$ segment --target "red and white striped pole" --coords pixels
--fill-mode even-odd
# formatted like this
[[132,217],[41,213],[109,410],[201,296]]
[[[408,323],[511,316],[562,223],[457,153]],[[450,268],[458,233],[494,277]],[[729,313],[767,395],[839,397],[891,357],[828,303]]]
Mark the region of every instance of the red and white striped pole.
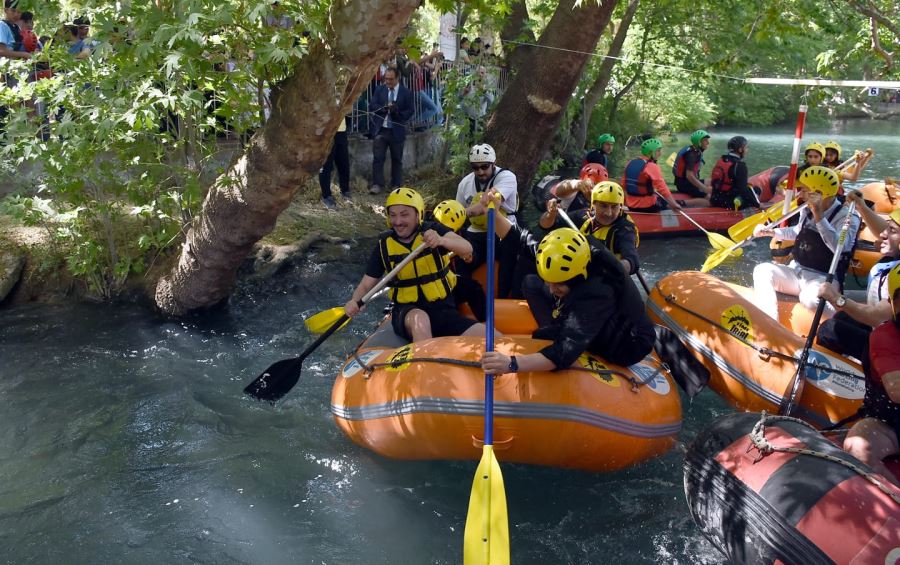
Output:
[[800,150],[800,146],[803,135],[804,126],[808,107],[802,104],[799,108],[792,155],[784,201],[783,214],[785,215],[790,212],[791,203],[794,197],[794,189],[797,173]]

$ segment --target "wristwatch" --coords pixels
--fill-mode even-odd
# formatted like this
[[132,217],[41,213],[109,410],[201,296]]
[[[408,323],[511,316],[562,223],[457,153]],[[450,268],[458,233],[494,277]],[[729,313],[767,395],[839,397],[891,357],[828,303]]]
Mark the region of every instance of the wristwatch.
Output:
[[517,360],[515,356],[511,356],[510,359],[510,363],[509,361],[508,368],[509,372],[513,372],[513,373],[517,372],[519,368]]
[[835,304],[836,308],[842,308],[846,305],[846,300],[845,296],[841,295],[836,299]]

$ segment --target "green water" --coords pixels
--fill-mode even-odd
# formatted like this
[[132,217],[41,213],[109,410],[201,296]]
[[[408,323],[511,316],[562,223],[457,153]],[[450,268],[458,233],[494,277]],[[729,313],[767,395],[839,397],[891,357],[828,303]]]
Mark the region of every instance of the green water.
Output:
[[[22,306],[3,310],[0,337],[0,558],[7,563],[361,563],[461,563],[462,537],[475,462],[410,462],[387,460],[354,445],[338,431],[329,413],[331,383],[346,354],[372,329],[380,308],[372,308],[306,360],[299,385],[275,407],[244,398],[241,388],[274,360],[295,356],[312,340],[301,324],[301,317],[345,301],[359,277],[370,241],[338,253],[316,254],[263,286],[237,288],[227,312],[179,322],[160,320],[141,307],[100,305]],[[690,402],[684,399],[684,426],[678,447],[665,456],[620,472],[600,475],[503,463],[514,563],[720,563],[721,556],[702,536],[688,515],[682,488],[683,447],[699,430],[731,409],[708,390]],[[873,147],[877,152],[864,177],[874,179],[900,171],[900,123],[848,122],[829,132],[813,132],[819,140],[835,136],[846,148]],[[640,247],[650,281],[674,270],[698,267],[707,250],[705,237],[647,241]],[[740,131],[751,139],[750,172],[789,162],[793,128]],[[720,276],[745,282],[755,259],[765,258],[763,245],[750,249],[749,259],[723,266]],[[709,155],[717,155],[734,131],[714,132]]]

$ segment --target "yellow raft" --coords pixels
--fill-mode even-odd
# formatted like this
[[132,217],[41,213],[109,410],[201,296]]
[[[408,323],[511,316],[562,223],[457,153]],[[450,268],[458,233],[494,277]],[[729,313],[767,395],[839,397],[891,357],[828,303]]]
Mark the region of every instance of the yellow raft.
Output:
[[[615,471],[667,452],[674,443],[681,426],[680,396],[671,378],[651,356],[629,368],[611,365],[592,355],[582,355],[576,367],[561,371],[508,374],[497,377],[494,383],[494,451],[501,461],[597,471]],[[483,337],[442,337],[409,344],[397,337],[385,322],[345,362],[333,385],[331,410],[339,427],[357,444],[388,457],[403,459],[477,460],[483,455],[484,376],[479,363],[485,345]],[[504,353],[522,355],[540,350],[549,342],[509,333],[510,329],[534,328],[534,321],[524,301],[497,300],[497,329],[507,335],[496,340],[495,349]]]
[[[673,330],[687,347],[710,371],[709,386],[727,401],[741,410],[777,412],[782,398],[789,390],[805,340],[799,332],[806,333],[810,328],[812,313],[797,302],[784,301],[780,306],[780,317],[787,327],[773,320],[754,305],[751,290],[726,283],[710,275],[697,272],[678,272],[663,278],[652,289],[648,302],[650,317]],[[806,371],[806,382],[796,415],[818,426],[826,426],[854,413],[861,404],[866,389],[861,367],[854,361],[814,344]]]

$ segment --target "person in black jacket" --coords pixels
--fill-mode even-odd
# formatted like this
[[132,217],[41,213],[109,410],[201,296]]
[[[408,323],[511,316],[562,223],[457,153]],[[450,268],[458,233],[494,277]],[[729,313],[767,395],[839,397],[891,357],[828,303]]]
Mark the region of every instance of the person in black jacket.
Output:
[[721,157],[714,166],[710,177],[712,189],[710,200],[711,206],[732,209],[742,209],[752,206],[758,206],[758,201],[748,183],[748,170],[744,160],[748,147],[748,140],[742,136],[735,136],[729,140],[727,146],[729,153]]
[[585,351],[600,356],[610,363],[626,366],[639,362],[652,351],[655,338],[654,325],[647,315],[641,296],[615,256],[600,242],[571,228],[561,228],[551,232],[536,246],[535,261],[538,274],[526,276],[523,291],[539,327],[532,335],[537,339],[545,339],[553,341],[538,352],[516,357],[494,351],[485,353],[482,362],[483,369],[490,374],[564,369],[572,366]]

